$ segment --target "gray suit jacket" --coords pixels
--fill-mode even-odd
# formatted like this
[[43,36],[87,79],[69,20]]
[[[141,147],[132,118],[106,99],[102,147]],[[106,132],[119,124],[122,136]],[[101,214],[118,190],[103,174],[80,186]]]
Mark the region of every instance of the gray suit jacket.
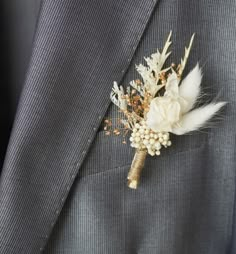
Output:
[[[205,0],[165,0],[89,1],[71,0],[64,1],[44,0],[41,5],[25,82],[20,97],[8,145],[0,180],[0,253],[8,254],[63,253],[98,253],[115,254],[121,253],[208,254],[236,254],[235,201],[236,166],[235,153],[235,100],[236,91],[235,80],[236,38],[235,1]],[[163,45],[164,40],[171,29],[173,30],[173,52],[171,60],[177,62],[183,54],[183,48],[194,31],[197,35],[188,65],[187,72],[199,60],[204,72],[203,88],[210,95],[230,102],[216,123],[216,127],[189,135],[172,137],[173,146],[164,151],[160,157],[148,157],[139,188],[135,191],[128,189],[126,185],[126,177],[134,152],[130,145],[122,145],[120,137],[106,137],[101,124],[104,117],[117,118],[116,109],[111,103],[109,97],[113,80],[126,84],[137,76],[134,65]]]

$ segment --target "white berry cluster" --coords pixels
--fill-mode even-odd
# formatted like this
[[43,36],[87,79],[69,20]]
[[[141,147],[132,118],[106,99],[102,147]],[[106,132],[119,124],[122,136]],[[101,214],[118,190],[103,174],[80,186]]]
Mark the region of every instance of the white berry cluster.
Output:
[[156,155],[160,155],[160,150],[162,146],[166,147],[171,145],[171,141],[169,139],[169,133],[167,132],[155,132],[149,128],[148,127],[145,122],[146,121],[143,121],[139,123],[136,123],[134,127],[130,138],[132,148],[133,147],[139,149],[147,149],[148,153],[152,156]]

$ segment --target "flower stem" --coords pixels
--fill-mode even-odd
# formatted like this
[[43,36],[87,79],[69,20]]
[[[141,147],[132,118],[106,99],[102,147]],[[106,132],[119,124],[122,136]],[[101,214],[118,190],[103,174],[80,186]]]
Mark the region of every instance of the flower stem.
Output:
[[147,154],[147,150],[142,150],[136,149],[136,151],[132,162],[131,167],[130,169],[127,177],[128,181],[128,186],[133,189],[136,189],[138,185],[141,173],[145,163],[145,161]]

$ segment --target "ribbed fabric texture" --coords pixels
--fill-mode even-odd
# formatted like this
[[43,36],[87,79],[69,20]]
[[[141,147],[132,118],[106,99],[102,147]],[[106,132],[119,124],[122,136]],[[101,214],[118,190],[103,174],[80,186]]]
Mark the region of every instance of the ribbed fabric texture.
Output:
[[[234,253],[233,244],[234,240],[235,166],[235,125],[236,121],[235,110],[235,58],[236,54],[235,25],[235,1],[205,0],[160,0],[157,4],[151,0],[139,1],[84,1],[73,0],[63,1],[48,0],[43,2],[30,65],[21,98],[0,182],[0,252],[4,254],[35,254],[41,251],[50,254],[118,254],[122,253],[137,254],[211,254]],[[97,131],[106,112],[108,116],[116,117],[116,108],[110,104],[109,94],[114,80],[126,84],[137,76],[133,66],[158,47],[162,47],[171,28],[173,32],[173,61],[179,61],[184,52],[184,46],[188,43],[192,33],[196,31],[196,39],[186,71],[191,70],[199,59],[204,71],[203,85],[208,94],[231,102],[224,110],[216,127],[183,137],[172,137],[173,146],[163,151],[161,157],[148,157],[139,188],[135,191],[128,189],[126,185],[126,175],[134,152],[130,146],[123,145],[118,137],[106,137],[101,129]]]
[[110,102],[109,95],[113,78],[120,80],[124,73],[143,33],[155,4],[154,0],[140,1],[117,1],[103,0],[99,5],[93,1],[79,1],[75,0],[61,1],[48,0],[42,2],[31,58],[24,87],[22,91],[0,180],[0,252],[4,254],[20,254],[38,253],[43,250],[53,227],[63,206],[70,189],[92,142],[102,119]]
[[[195,1],[183,0],[179,1],[167,0],[161,2],[157,5],[129,68],[120,84],[126,87],[129,81],[140,77],[135,70],[135,64],[144,62],[143,57],[148,56],[155,51],[157,47],[161,49],[170,30],[173,30],[173,36],[172,55],[169,60],[178,63],[191,36],[195,32],[196,36],[185,74],[192,69],[198,61],[203,68],[203,88],[208,94],[205,99],[216,98],[230,102],[223,113],[210,124],[213,128],[183,136],[170,136],[173,144],[169,149],[161,151],[161,157],[148,157],[143,172],[140,185],[136,191],[130,190],[126,185],[126,178],[134,151],[129,145],[122,144],[122,137],[106,136],[102,125],[81,168],[44,253],[49,254],[101,253],[114,254],[122,253],[133,254],[211,254],[234,253],[235,231],[234,207],[235,193],[235,123],[236,119],[235,110],[236,102],[235,97],[236,93],[235,78],[236,71],[234,67],[236,48],[234,28],[236,24],[235,16],[236,6],[234,1]],[[110,118],[114,123],[120,115],[115,105],[111,103],[104,119]]]

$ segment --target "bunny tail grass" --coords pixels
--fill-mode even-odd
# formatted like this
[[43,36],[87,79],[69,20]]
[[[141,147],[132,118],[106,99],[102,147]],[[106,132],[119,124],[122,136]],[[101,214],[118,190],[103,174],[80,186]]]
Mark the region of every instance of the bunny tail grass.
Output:
[[177,135],[182,135],[189,132],[197,130],[205,125],[205,123],[215,115],[227,102],[220,102],[216,103],[211,103],[193,110],[183,116],[181,120],[177,123],[177,126],[171,132]]
[[187,75],[181,83],[180,87],[179,88],[179,95],[184,98],[187,102],[187,104],[185,108],[183,109],[183,113],[185,113],[191,110],[196,102],[199,96],[201,91],[201,88],[202,72],[200,68],[198,63],[193,70]]

